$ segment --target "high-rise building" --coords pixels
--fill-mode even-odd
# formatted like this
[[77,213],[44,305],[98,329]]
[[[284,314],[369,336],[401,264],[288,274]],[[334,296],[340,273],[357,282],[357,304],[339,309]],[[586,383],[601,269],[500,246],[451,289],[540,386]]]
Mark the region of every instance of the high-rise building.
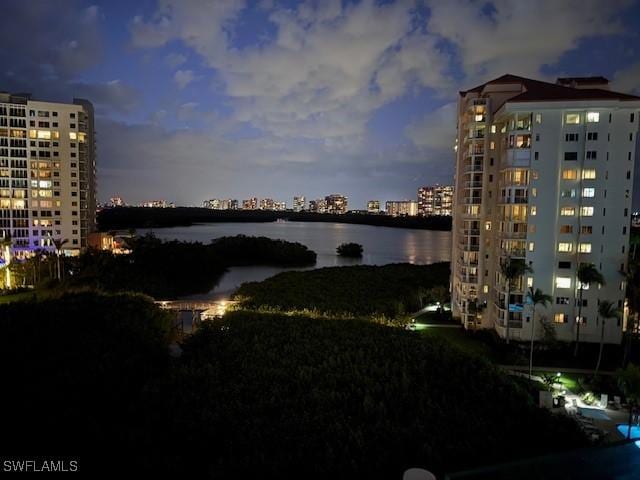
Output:
[[293,208],[294,212],[300,212],[305,210],[305,197],[303,196],[294,196],[293,199]]
[[325,197],[326,207],[326,212],[334,214],[343,214],[347,212],[348,199],[346,196],[339,194],[332,194]]
[[327,213],[327,203],[325,199],[318,199],[314,200],[310,200],[309,203],[309,212],[316,213]]
[[403,200],[401,201],[387,201],[385,210],[387,215],[396,216],[416,216],[418,211],[418,202],[411,200]]
[[[459,100],[452,259],[452,310],[466,328],[494,328],[501,337],[526,340],[534,336],[540,339],[542,319],[555,328],[558,340],[575,340],[579,321],[581,341],[599,342],[603,330],[605,343],[620,343],[623,322],[611,318],[604,324],[598,313],[598,302],[606,300],[623,309],[628,246],[633,174],[640,114],[640,98],[610,91],[607,80],[601,77],[561,79],[556,84],[505,75],[460,94]],[[605,285],[584,285],[580,319],[578,269],[581,264],[591,264],[604,275]],[[517,258],[533,269],[508,284],[500,268]],[[551,305],[537,305],[535,319],[532,305],[526,301],[526,290],[532,287],[552,296]]]
[[252,198],[244,200],[243,199],[242,205],[242,209],[245,210],[254,210],[258,209],[258,201],[257,197],[252,197]]
[[123,199],[119,196],[114,196],[116,197],[111,197],[109,202],[109,206],[114,207],[120,207],[125,206],[125,203]]
[[263,210],[274,210],[274,200],[270,198],[264,198],[260,200],[260,209]]
[[379,213],[380,209],[380,202],[377,200],[371,200],[367,202],[367,213],[375,213],[375,214]]
[[37,248],[54,249],[53,240],[67,240],[63,248],[64,254],[75,254],[88,245],[88,234],[95,230],[96,220],[96,159],[93,106],[89,101],[75,98],[71,104],[49,102],[33,100],[29,94],[18,94],[0,93],[0,236],[12,238],[13,251],[16,256],[23,256]]
[[453,186],[446,186],[436,185],[434,186],[427,186],[419,188],[418,193],[418,214],[423,216],[442,215],[450,216],[452,214],[453,194],[454,190]]

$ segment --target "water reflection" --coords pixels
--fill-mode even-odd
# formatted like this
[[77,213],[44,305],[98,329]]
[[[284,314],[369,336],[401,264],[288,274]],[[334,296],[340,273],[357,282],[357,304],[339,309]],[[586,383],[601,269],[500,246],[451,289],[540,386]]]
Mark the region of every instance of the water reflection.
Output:
[[[158,238],[208,243],[213,238],[240,234],[273,238],[302,243],[318,254],[316,268],[331,266],[361,264],[379,265],[407,262],[417,264],[424,264],[450,260],[451,232],[431,231],[333,223],[291,222],[273,222],[271,223],[218,223],[160,229],[153,230]],[[230,294],[242,283],[248,281],[259,281],[287,269],[272,267],[234,267],[222,279],[219,285],[209,294],[196,296],[199,298],[222,298]],[[362,259],[350,259],[337,256],[336,249],[338,245],[347,242],[354,242],[363,245],[364,251]]]

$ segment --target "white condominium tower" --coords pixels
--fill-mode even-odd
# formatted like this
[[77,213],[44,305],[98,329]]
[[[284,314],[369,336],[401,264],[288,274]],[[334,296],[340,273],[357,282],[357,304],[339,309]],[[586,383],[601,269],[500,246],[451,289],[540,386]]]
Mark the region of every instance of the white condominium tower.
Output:
[[[579,264],[593,264],[604,276],[606,285],[584,285],[580,330],[580,341],[599,342],[603,320],[598,315],[598,301],[609,300],[622,310],[625,290],[623,273],[627,266],[634,165],[640,116],[640,97],[610,91],[607,80],[601,77],[558,79],[556,84],[505,75],[470,90],[460,92],[453,228],[452,273],[452,309],[466,328],[493,328],[504,339],[509,315],[509,337],[518,340],[531,339],[532,306],[526,302],[526,290],[531,286],[553,297],[549,307],[537,305],[535,338],[541,335],[540,320],[545,319],[554,325],[558,340],[575,340],[578,318],[579,285],[576,277]],[[507,302],[505,281],[500,266],[508,259],[521,259],[534,270],[514,280]],[[620,343],[623,322],[607,319],[604,335],[606,343]]]
[[29,94],[18,94],[0,93],[0,237],[10,236],[15,256],[23,256],[38,248],[53,249],[53,240],[68,240],[63,247],[64,254],[76,254],[87,245],[87,235],[95,229],[96,202],[94,112],[91,103],[77,98],[72,104],[56,103],[32,100]]

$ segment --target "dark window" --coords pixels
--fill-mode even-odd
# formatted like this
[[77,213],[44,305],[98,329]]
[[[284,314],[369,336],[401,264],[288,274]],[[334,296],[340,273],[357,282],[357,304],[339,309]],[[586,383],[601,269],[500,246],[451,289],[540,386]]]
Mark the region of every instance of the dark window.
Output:
[[596,141],[598,138],[598,133],[596,132],[588,132],[587,135],[587,140],[592,141]]
[[597,158],[597,151],[587,151],[586,154],[586,158],[592,160]]
[[539,152],[537,151],[535,152],[534,153],[534,160],[539,160]]
[[571,262],[569,261],[559,261],[558,264],[558,268],[561,269],[570,269],[571,267]]
[[569,161],[573,161],[577,160],[577,152],[565,152],[564,155],[564,160]]

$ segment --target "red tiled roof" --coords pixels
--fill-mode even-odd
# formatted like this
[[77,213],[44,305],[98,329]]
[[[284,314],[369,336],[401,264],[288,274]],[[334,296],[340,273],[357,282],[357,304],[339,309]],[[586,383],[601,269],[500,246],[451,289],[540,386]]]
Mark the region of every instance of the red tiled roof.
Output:
[[[501,84],[512,84],[517,83],[522,85],[524,90],[523,92],[507,100],[507,102],[557,101],[584,100],[640,100],[640,97],[632,95],[600,89],[573,88],[561,85],[545,82],[507,74],[492,80],[484,84],[467,91],[460,92],[461,95],[471,92],[480,93],[486,85]],[[582,77],[583,83],[587,83],[586,77]],[[599,77],[605,80],[604,77]]]

